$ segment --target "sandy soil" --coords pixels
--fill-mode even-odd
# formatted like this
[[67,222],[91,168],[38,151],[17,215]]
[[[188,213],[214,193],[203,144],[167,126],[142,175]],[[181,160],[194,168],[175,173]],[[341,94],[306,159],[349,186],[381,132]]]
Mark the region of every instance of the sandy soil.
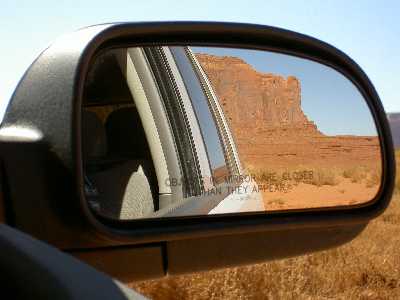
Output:
[[[364,231],[355,239],[344,246],[302,256],[235,268],[171,277],[139,283],[130,283],[130,286],[152,299],[264,299],[294,299],[298,300],[321,299],[399,299],[400,291],[400,176],[397,172],[395,194],[388,209],[380,216],[371,222]],[[347,187],[354,195],[361,195],[356,193],[359,189],[366,190],[364,185],[343,182],[342,185]],[[323,187],[326,191],[338,190],[340,185]],[[398,173],[400,169],[400,150],[396,155]],[[304,188],[319,189],[315,185]],[[324,203],[332,202],[324,197]],[[307,204],[315,202],[311,199]]]
[[378,185],[368,188],[366,187],[365,183],[352,183],[350,179],[342,178],[339,184],[332,186],[324,185],[319,187],[314,185],[301,183],[286,192],[280,191],[276,191],[272,192],[268,191],[262,191],[265,206],[267,210],[274,210],[307,208],[328,207],[342,205],[349,205],[363,203],[373,199],[377,192],[380,185]]
[[130,286],[152,299],[170,300],[175,299],[208,300],[241,299],[248,300],[257,299],[308,300],[312,299],[321,300],[333,299],[352,300],[370,300],[399,299],[400,287],[400,194],[397,194],[386,212],[374,221],[354,240],[344,246],[293,258],[272,261],[259,264],[178,276],[172,276],[161,279],[139,283],[130,283]]

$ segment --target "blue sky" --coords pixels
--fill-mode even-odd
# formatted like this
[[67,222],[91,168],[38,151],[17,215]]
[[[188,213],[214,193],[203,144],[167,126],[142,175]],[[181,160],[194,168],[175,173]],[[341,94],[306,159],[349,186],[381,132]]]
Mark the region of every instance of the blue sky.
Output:
[[333,69],[324,65],[308,60],[292,56],[263,51],[240,49],[219,48],[205,47],[191,47],[195,53],[204,53],[221,56],[231,56],[241,58],[259,72],[266,73],[271,73],[285,77],[294,76],[299,79],[301,86],[301,106],[308,118],[316,123],[319,130],[328,135],[361,135],[368,136],[377,135],[376,127],[368,107],[363,97],[352,83],[340,73]]
[[50,43],[60,35],[82,27],[98,23],[122,21],[179,20],[198,20],[243,22],[265,24],[293,30],[319,38],[341,49],[353,58],[364,70],[373,82],[387,111],[400,111],[399,87],[400,83],[400,22],[399,17],[400,1],[328,1],[248,1],[218,1],[214,0],[190,1],[156,1],[152,0],[140,1],[89,1],[46,1],[3,0],[1,4],[0,17],[0,35],[2,42],[0,46],[0,116],[4,107],[22,74],[39,53]]

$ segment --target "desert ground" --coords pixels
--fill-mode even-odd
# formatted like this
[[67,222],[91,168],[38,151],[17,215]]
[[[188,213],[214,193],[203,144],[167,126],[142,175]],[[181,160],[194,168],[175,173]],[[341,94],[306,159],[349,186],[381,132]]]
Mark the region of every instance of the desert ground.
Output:
[[373,199],[377,192],[378,184],[369,187],[360,183],[352,182],[351,179],[346,178],[342,178],[341,181],[334,185],[328,185],[318,186],[310,184],[299,183],[298,185],[288,192],[280,191],[273,192],[267,191],[262,191],[265,209],[270,210],[297,209],[307,208],[330,207],[345,205],[351,205],[364,203],[365,199],[369,200]]
[[[218,99],[234,138],[244,172],[256,178],[255,182],[263,194],[265,210],[299,209],[358,204],[367,202],[373,199],[379,189],[381,177],[381,161],[379,141],[376,134],[371,136],[341,135],[328,135],[323,133],[317,124],[306,115],[302,107],[302,83],[298,77],[260,72],[241,58],[230,56],[220,56],[197,53],[196,56],[209,79]],[[340,107],[336,113],[340,116]]]
[[[218,95],[233,132],[241,159],[248,173],[257,175],[257,183],[275,187],[263,191],[265,209],[275,210],[358,204],[372,199],[378,190],[381,178],[379,144],[377,137],[327,136],[320,132],[315,124],[305,116],[301,109],[300,83],[293,76],[287,79],[271,74],[258,74],[242,61],[232,58],[222,58],[200,55],[199,58]],[[131,287],[153,299],[400,299],[400,176],[397,176],[396,189],[392,203],[385,213],[370,223],[364,231],[353,241],[341,247],[297,257],[268,262],[261,264],[173,277],[138,283],[131,283]],[[249,101],[247,107],[256,106],[255,111],[242,111],[244,99]],[[295,112],[289,120],[284,112],[288,109]],[[262,98],[257,90],[258,86],[265,86]],[[400,149],[396,156],[398,169],[400,169]]]
[[[207,55],[197,55],[215,89],[234,135],[242,163],[248,173],[256,175],[257,183],[267,185],[267,189],[262,191],[264,198],[264,205],[267,210],[309,208],[355,204],[373,199],[379,187],[381,175],[379,143],[376,136],[328,136],[319,131],[318,126],[303,113],[301,106],[301,83],[293,75],[286,78],[272,74],[260,74],[243,61],[232,57],[218,57]],[[392,203],[385,213],[370,223],[363,233],[351,242],[338,248],[297,257],[268,262],[261,264],[173,277],[138,283],[130,283],[131,287],[153,299],[400,299],[400,176],[397,176],[397,187]],[[397,154],[398,170],[400,162],[400,150]]]
[[[129,285],[136,290],[153,299],[399,299],[400,295],[400,176],[397,176],[395,193],[391,204],[384,214],[372,221],[362,233],[351,242],[338,248],[297,257],[248,266],[166,278],[144,282],[133,283]],[[400,151],[396,153],[398,175],[400,164]]]
[[306,208],[329,207],[344,205],[352,205],[364,203],[372,200],[377,193],[380,186],[381,176],[381,168],[377,165],[372,167],[360,166],[350,166],[343,168],[339,168],[335,165],[333,166],[317,167],[309,166],[295,167],[291,169],[270,169],[266,171],[252,171],[251,167],[249,173],[251,173],[256,181],[263,196],[265,210],[299,209]]
[[291,162],[277,154],[271,155],[271,158],[259,156],[257,157],[241,156],[245,171],[255,180],[263,196],[265,210],[299,209],[306,208],[329,207],[344,205],[352,205],[364,203],[372,200],[379,190],[381,177],[380,155],[368,148],[364,151],[372,153],[371,157],[363,158],[353,154],[341,153],[326,159],[320,158],[316,152],[313,156],[313,160],[298,151]]

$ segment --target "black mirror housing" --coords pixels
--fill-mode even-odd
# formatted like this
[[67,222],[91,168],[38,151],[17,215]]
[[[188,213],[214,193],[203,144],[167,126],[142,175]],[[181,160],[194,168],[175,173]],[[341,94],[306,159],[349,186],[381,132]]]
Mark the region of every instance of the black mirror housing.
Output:
[[[148,23],[126,23],[106,24],[88,27],[62,37],[41,53],[24,75],[17,87],[8,106],[0,131],[0,153],[2,160],[3,197],[5,202],[7,223],[19,229],[90,261],[79,249],[85,249],[125,245],[137,250],[142,245],[159,249],[148,256],[157,256],[154,274],[145,275],[151,277],[167,272],[173,274],[248,263],[300,254],[343,244],[356,236],[370,220],[382,213],[389,203],[393,191],[395,170],[394,154],[390,130],[382,104],[376,91],[367,76],[353,60],[337,49],[316,39],[297,33],[273,27],[246,24],[201,22],[154,22]],[[351,80],[364,96],[373,115],[379,134],[383,165],[382,185],[374,201],[352,209],[311,210],[264,214],[223,215],[208,218],[206,223],[199,217],[129,221],[118,225],[97,219],[90,210],[84,197],[81,134],[81,112],[83,87],[88,70],[97,53],[105,49],[132,46],[147,46],[156,44],[163,45],[186,45],[236,47],[264,50],[294,55],[319,62],[335,69]],[[187,253],[203,253],[195,265],[182,254]],[[245,244],[254,246],[234,249],[235,244]],[[229,251],[223,251],[226,244],[231,244]],[[99,267],[107,272],[107,264]],[[118,276],[118,270],[113,275]]]

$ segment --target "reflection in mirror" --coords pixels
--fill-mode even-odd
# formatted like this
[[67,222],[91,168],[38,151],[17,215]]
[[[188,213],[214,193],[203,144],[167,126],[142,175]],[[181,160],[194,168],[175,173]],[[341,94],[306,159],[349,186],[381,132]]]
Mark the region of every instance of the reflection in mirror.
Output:
[[90,207],[97,216],[117,220],[162,217],[270,211],[348,206],[372,201],[381,184],[381,161],[379,140],[375,124],[365,100],[353,83],[334,69],[306,59],[271,52],[243,49],[200,47],[156,47],[113,49],[99,53],[89,71],[85,85],[82,115],[82,150],[85,179],[85,195]]

